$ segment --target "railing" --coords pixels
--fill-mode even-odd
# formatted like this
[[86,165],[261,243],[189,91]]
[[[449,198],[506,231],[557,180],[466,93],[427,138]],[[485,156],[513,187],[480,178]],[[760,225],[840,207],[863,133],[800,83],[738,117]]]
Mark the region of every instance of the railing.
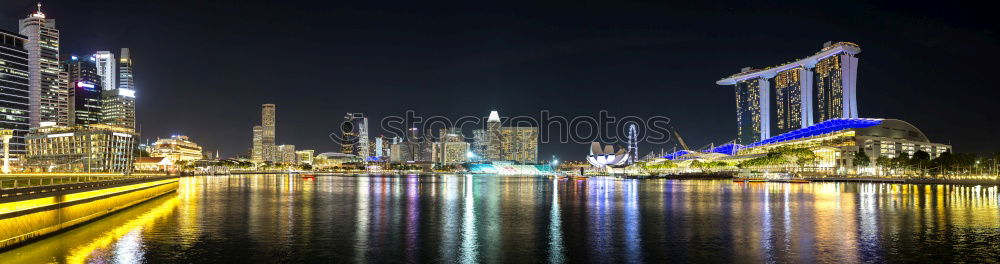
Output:
[[12,181],[19,183],[40,183],[40,185],[26,186],[22,185],[15,188],[6,188],[0,189],[0,198],[12,197],[40,193],[98,187],[105,187],[143,182],[160,180],[173,177],[171,176],[147,176],[90,176],[64,177],[60,180],[59,178],[41,178],[21,179],[1,180],[6,184]]
[[0,190],[8,190],[12,189],[36,187],[61,185],[78,183],[97,182],[130,179],[138,179],[149,178],[149,175],[130,176],[120,175],[80,175],[78,176],[39,177],[34,177],[30,176],[21,178],[9,179],[0,178]]

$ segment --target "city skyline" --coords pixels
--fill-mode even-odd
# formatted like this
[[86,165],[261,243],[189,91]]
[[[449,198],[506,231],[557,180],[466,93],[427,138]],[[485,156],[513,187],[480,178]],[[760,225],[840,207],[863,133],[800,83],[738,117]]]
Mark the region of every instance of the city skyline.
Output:
[[[375,5],[339,6],[311,3],[297,6],[260,3],[229,8],[225,2],[159,6],[159,10],[111,2],[84,4],[65,1],[43,2],[43,12],[59,21],[61,54],[84,54],[123,46],[142,51],[141,77],[136,80],[141,93],[157,100],[138,99],[139,118],[144,140],[179,133],[198,138],[207,150],[221,150],[224,157],[245,154],[255,115],[246,115],[266,102],[281,105],[282,142],[317,151],[336,151],[340,146],[326,135],[338,131],[341,115],[317,116],[313,113],[363,112],[373,125],[382,117],[412,110],[424,115],[478,115],[493,108],[511,116],[528,115],[545,109],[564,116],[595,115],[598,110],[578,102],[630,102],[605,108],[615,115],[666,115],[692,145],[720,144],[735,138],[732,128],[732,91],[720,88],[713,82],[744,67],[764,67],[812,53],[825,41],[851,41],[864,47],[858,72],[858,107],[862,117],[904,119],[916,125],[937,142],[951,143],[958,152],[987,152],[999,147],[988,131],[951,129],[969,123],[994,126],[997,117],[990,115],[987,100],[998,92],[983,86],[994,55],[987,49],[998,44],[995,37],[973,34],[983,28],[974,19],[948,15],[922,16],[928,9],[892,10],[877,4],[850,3],[867,7],[863,14],[850,14],[824,21],[805,19],[793,27],[813,30],[768,31],[769,38],[736,34],[717,35],[745,14],[727,18],[725,9],[694,5],[665,8],[657,4],[646,4],[651,13],[614,21],[625,31],[609,33],[544,18],[538,14],[558,10],[557,4],[526,7],[513,4],[497,7],[531,19],[491,32],[494,37],[483,38],[471,33],[511,19],[452,15],[436,19],[433,7],[402,6],[394,8]],[[216,49],[230,43],[194,26],[196,21],[229,29],[241,23],[255,31],[239,31],[238,39],[251,39],[272,33],[295,38],[297,29],[279,29],[262,22],[294,16],[302,8],[306,13],[291,22],[313,25],[302,29],[325,29],[334,36],[303,42],[308,48],[278,57],[258,56],[262,44],[246,43],[231,50]],[[307,50],[323,64],[305,64],[328,74],[292,79],[290,72],[279,70],[266,75],[246,60],[266,58],[284,65]],[[35,1],[14,1],[0,13],[4,30],[17,32],[17,21],[34,10]],[[423,33],[452,32],[460,38],[431,37],[419,40],[399,30],[411,29],[394,16],[379,14],[381,9],[416,17]],[[559,156],[576,159],[587,144],[540,144],[539,157]],[[349,8],[374,15],[366,20],[373,35],[353,32],[334,25],[361,17],[337,11]],[[874,16],[905,30],[891,31],[851,22],[852,16]],[[364,45],[380,43],[380,39],[411,43],[440,55],[433,59],[397,46]],[[152,25],[183,9],[190,18],[173,21],[182,31]],[[838,12],[816,5],[797,3],[776,7],[789,10],[805,9],[831,15]],[[118,20],[93,19],[79,14],[82,9],[122,14]],[[197,39],[210,45],[181,44],[169,47],[158,44],[167,39]],[[180,58],[205,57],[208,51],[220,58],[212,63],[193,65]],[[623,8],[612,6],[600,13],[610,18],[621,18]],[[640,143],[641,152],[672,148],[674,144],[651,145]],[[704,17],[667,13],[678,8],[698,10]],[[587,17],[572,17],[570,22],[589,25],[603,20]],[[360,91],[373,91],[354,100],[338,99],[340,95]],[[738,5],[733,8],[752,10],[776,8],[768,5]],[[350,43],[319,47],[319,42],[350,39]],[[191,100],[210,102],[196,107],[177,107]],[[334,10],[335,17],[312,14],[313,10]],[[469,7],[476,13],[499,13],[483,7]],[[693,28],[685,29],[669,25],[680,20]],[[936,102],[969,102],[931,107]],[[939,93],[943,90],[969,89],[961,93]],[[198,19],[223,16],[236,20]],[[241,100],[231,100],[232,93],[239,93]],[[553,29],[538,29],[537,25],[550,25]],[[584,10],[602,10],[597,7],[578,7]],[[916,37],[901,32],[923,32]],[[382,134],[373,126],[371,136]],[[895,100],[904,95],[915,100]],[[764,23],[778,18],[760,18]],[[373,26],[381,23],[400,27]],[[942,26],[960,30],[943,31]],[[423,69],[407,74],[409,68]],[[637,95],[661,94],[655,97]]]

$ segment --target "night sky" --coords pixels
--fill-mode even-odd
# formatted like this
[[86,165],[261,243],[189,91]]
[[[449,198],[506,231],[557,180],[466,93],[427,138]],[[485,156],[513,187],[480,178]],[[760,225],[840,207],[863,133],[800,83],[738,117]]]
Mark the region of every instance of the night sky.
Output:
[[[340,149],[327,135],[337,129],[345,112],[363,112],[374,126],[382,117],[414,110],[417,115],[484,116],[496,108],[503,116],[536,115],[543,109],[562,116],[595,115],[602,109],[616,116],[667,116],[692,147],[733,140],[736,133],[734,89],[714,82],[747,66],[772,66],[814,54],[827,41],[850,41],[862,46],[857,84],[860,116],[903,119],[920,128],[932,141],[953,144],[956,152],[990,152],[1000,150],[996,135],[1000,116],[997,109],[1000,40],[993,8],[960,5],[826,1],[814,3],[723,3],[709,0],[704,6],[618,1],[516,2],[487,3],[483,1],[442,2],[334,1],[65,1],[43,1],[43,10],[61,31],[61,53],[83,54],[129,47],[134,55],[139,120],[143,139],[185,134],[209,150],[219,149],[224,156],[244,155],[251,144],[251,127],[260,123],[260,104],[277,104],[277,143],[325,152]],[[5,0],[0,5],[0,28],[17,32],[17,21],[35,10],[35,1]],[[546,161],[553,153],[563,159],[582,159],[587,145],[567,144],[542,144],[539,157]],[[673,143],[657,145],[640,144],[640,153],[674,147]]]

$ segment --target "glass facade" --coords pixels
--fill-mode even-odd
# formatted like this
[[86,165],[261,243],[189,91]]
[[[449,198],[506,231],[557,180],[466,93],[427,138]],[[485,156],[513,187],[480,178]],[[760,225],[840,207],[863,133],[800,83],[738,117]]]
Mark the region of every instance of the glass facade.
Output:
[[802,120],[801,108],[802,104],[801,100],[802,96],[802,92],[800,78],[800,68],[795,68],[778,72],[774,78],[775,86],[774,101],[776,112],[776,117],[774,125],[777,129],[775,134],[780,134],[801,128]]
[[28,54],[24,47],[28,39],[23,36],[0,30],[0,129],[13,130],[14,136],[10,142],[10,152],[14,155],[21,155],[25,153],[25,142],[24,136],[28,133],[29,127],[29,77]]
[[26,136],[27,151],[25,168],[31,171],[44,172],[129,172],[133,170],[135,140],[137,136],[132,129],[100,124],[69,127],[56,126],[40,128],[35,130]]
[[72,125],[96,124],[101,121],[103,109],[102,110],[103,101],[102,94],[101,77],[98,72],[96,64],[92,59],[81,59],[73,55],[70,60],[63,61],[60,66],[67,76],[67,90],[69,93],[69,100],[68,113],[71,118],[69,122]]
[[737,82],[735,86],[736,96],[737,121],[738,127],[737,143],[742,144],[749,144],[760,140],[760,109],[760,92],[759,79],[750,79]]
[[815,75],[815,84],[814,88],[815,94],[815,118],[816,122],[822,122],[831,119],[843,117],[843,101],[844,91],[840,56],[834,55],[818,61],[814,69]]
[[59,30],[55,28],[57,22],[53,19],[47,19],[41,11],[30,14],[27,18],[20,20],[20,33],[28,38],[24,48],[28,51],[29,81],[29,121],[32,128],[40,126],[43,122],[65,126],[69,124],[68,105],[68,91],[66,87],[64,76],[61,76],[59,66]]

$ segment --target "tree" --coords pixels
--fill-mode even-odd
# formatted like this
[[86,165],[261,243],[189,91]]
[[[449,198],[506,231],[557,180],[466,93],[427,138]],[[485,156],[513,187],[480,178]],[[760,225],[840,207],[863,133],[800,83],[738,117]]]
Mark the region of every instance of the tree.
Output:
[[884,176],[886,169],[890,167],[891,167],[892,163],[891,159],[885,156],[879,156],[876,160],[876,165],[881,168],[880,169],[880,170]]
[[871,165],[871,160],[869,156],[867,155],[865,151],[861,150],[860,150],[854,153],[854,165],[857,166],[866,167]]
[[925,169],[930,163],[930,154],[922,150],[919,150],[913,154],[910,160],[910,165],[917,168],[922,176],[925,174]]
[[150,157],[150,153],[146,150],[145,149],[136,147],[133,152],[134,156],[137,157]]

